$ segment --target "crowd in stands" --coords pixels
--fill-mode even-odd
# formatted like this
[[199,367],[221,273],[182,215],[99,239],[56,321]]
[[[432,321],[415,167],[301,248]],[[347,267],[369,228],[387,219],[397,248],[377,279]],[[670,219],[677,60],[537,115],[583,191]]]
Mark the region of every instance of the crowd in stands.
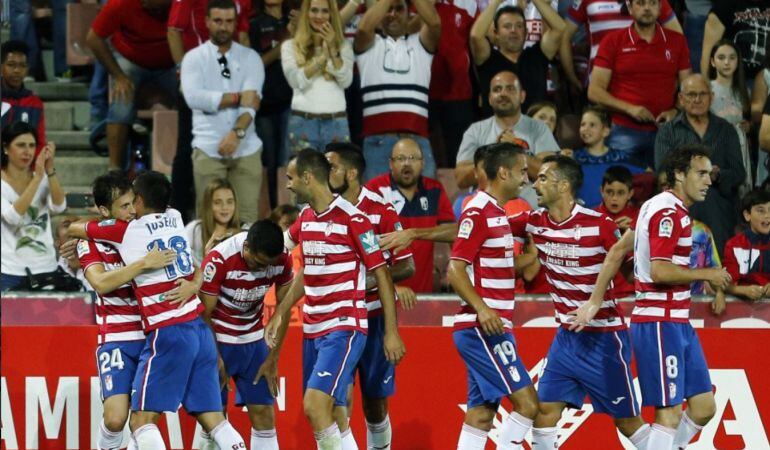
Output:
[[[574,158],[582,166],[584,182],[577,201],[612,217],[622,230],[634,227],[640,205],[667,184],[661,165],[667,152],[682,145],[698,143],[711,148],[711,183],[705,201],[693,207],[693,267],[726,266],[736,282],[730,293],[754,299],[763,295],[770,280],[770,197],[768,183],[770,128],[770,0],[339,0],[104,0],[85,41],[96,60],[90,93],[92,124],[105,123],[110,169],[131,172],[131,127],[137,116],[137,102],[149,86],[158,87],[178,112],[178,139],[172,171],[172,206],[183,213],[198,265],[207,249],[261,217],[260,211],[271,209],[284,230],[298,211],[295,205],[277,205],[278,193],[287,182],[278,176],[290,157],[306,147],[327,153],[342,144],[363,153],[363,186],[392,203],[408,233],[385,238],[413,248],[416,275],[403,283],[415,292],[433,292],[442,288],[432,242],[419,238],[450,230],[468,198],[487,184],[482,166],[486,144],[513,142],[527,151],[529,180],[535,181],[543,157],[559,153]],[[29,0],[12,0],[9,13],[12,40],[2,44],[2,290],[29,288],[33,275],[58,271],[51,216],[66,210],[65,194],[55,174],[55,144],[46,141],[43,103],[24,83],[39,77],[39,46],[28,17]],[[510,215],[538,207],[538,196],[531,184],[505,208]],[[519,292],[547,293],[547,279],[539,276],[518,282]],[[62,260],[59,270],[77,276],[77,268]],[[71,72],[57,58],[56,76]],[[263,173],[267,176],[268,198],[263,198]],[[693,287],[695,293],[711,293],[702,285]]]

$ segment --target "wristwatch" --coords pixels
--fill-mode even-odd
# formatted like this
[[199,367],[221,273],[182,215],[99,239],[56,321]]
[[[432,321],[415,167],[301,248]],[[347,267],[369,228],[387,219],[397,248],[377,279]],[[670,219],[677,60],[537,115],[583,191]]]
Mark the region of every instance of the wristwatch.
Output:
[[232,129],[235,133],[238,139],[242,139],[244,138],[246,133],[245,129],[236,127]]

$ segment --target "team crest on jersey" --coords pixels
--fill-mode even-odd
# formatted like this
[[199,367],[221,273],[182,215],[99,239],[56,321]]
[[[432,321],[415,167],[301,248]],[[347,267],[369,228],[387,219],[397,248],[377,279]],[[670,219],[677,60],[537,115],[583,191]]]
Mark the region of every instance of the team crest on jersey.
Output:
[[670,217],[665,217],[660,221],[658,233],[659,237],[671,237],[672,235],[674,223],[673,225],[673,219]]
[[615,229],[614,232],[615,237],[619,240],[621,239],[621,233],[619,229]]
[[87,241],[83,240],[79,240],[76,248],[77,254],[79,258],[89,253],[89,246]]
[[427,197],[422,196],[424,197],[420,197],[420,201],[421,207],[424,211],[427,211],[429,206]]
[[330,221],[328,222],[324,232],[325,236],[328,237],[332,234],[333,229],[333,225],[334,225],[332,221]]
[[113,388],[113,383],[112,376],[109,374],[108,374],[104,376],[105,389],[110,392]]
[[582,5],[582,0],[573,0],[572,5],[572,6],[575,10],[579,10],[581,3]]
[[359,239],[362,245],[364,251],[367,255],[371,254],[380,249],[378,242],[373,230],[369,230],[359,235]]
[[205,282],[211,282],[213,279],[216,273],[216,266],[212,263],[210,262],[206,264],[206,265],[203,272],[203,277]]
[[574,239],[577,241],[579,241],[581,237],[582,231],[582,229],[580,225],[576,225],[573,230],[574,232]]
[[458,234],[458,238],[467,239],[469,238],[474,226],[473,221],[469,218],[465,218],[461,223],[459,227]]
[[105,219],[107,220],[103,220],[98,223],[98,226],[101,227],[114,225],[116,221],[115,219]]
[[395,222],[394,225],[394,229],[397,231],[402,231],[403,229],[403,228],[400,222]]

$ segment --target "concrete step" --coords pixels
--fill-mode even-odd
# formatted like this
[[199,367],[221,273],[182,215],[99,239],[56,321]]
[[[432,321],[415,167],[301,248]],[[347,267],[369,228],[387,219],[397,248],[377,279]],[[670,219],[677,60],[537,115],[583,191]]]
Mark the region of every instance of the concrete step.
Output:
[[86,131],[47,131],[47,140],[55,142],[57,149],[86,149],[90,148],[89,140],[90,132]]
[[54,131],[69,131],[73,130],[74,122],[74,109],[72,104],[68,102],[45,102],[44,105],[45,123],[47,135]]
[[87,101],[88,97],[88,83],[82,82],[78,82],[62,83],[53,81],[51,82],[30,82],[25,84],[26,87],[36,93],[44,102],[53,101],[69,100],[78,101]]
[[89,156],[76,156],[60,155],[56,157],[56,163],[57,173],[64,188],[68,192],[74,186],[90,186],[96,176],[103,174],[108,171],[108,159],[100,157],[91,153]]

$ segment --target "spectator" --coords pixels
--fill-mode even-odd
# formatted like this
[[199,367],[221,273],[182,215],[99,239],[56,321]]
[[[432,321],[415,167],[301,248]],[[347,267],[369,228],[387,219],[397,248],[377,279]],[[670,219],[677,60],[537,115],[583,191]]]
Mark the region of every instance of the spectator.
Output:
[[745,297],[751,300],[758,300],[764,297],[770,297],[770,192],[758,188],[745,195],[741,203],[741,215],[747,226],[744,231],[731,238],[726,244],[724,254],[724,265],[731,277],[734,283],[725,291],[730,294]]
[[[589,70],[593,68],[593,63],[598,51],[599,44],[605,36],[616,30],[625,29],[633,24],[633,19],[629,14],[627,2],[610,2],[603,0],[584,0],[572,2],[567,12],[565,30],[562,39],[559,55],[567,81],[580,91],[582,91],[588,80],[580,80],[576,74],[572,48],[572,40],[581,25],[585,25],[590,43],[589,62]],[[682,29],[674,12],[667,0],[661,0],[658,22],[666,28],[682,34]]]
[[187,237],[190,246],[193,259],[197,267],[201,267],[201,262],[208,251],[222,241],[243,230],[239,217],[235,192],[227,179],[216,178],[209,181],[205,188],[201,202],[201,218],[190,222],[186,225]]
[[176,85],[176,72],[168,45],[166,25],[170,0],[109,0],[96,17],[87,35],[86,42],[97,59],[105,68],[111,77],[111,92],[109,108],[107,116],[107,141],[110,169],[122,169],[124,165],[130,127],[136,117],[135,94],[144,84],[154,83],[171,95],[174,100],[177,92]]
[[708,14],[712,6],[712,0],[684,0],[684,7],[685,7],[683,23],[683,33],[687,41],[690,52],[690,63],[694,72],[700,73],[700,63],[702,55],[702,50],[704,30]]
[[681,34],[664,29],[657,22],[660,12],[660,0],[630,0],[629,8],[634,23],[626,29],[617,30],[607,35],[599,47],[592,72],[588,93],[589,100],[607,108],[614,112],[612,119],[613,127],[608,142],[610,147],[642,160],[651,168],[654,164],[654,147],[657,125],[670,120],[676,115],[675,96],[677,80],[681,82],[690,72],[689,55],[685,39]]
[[[185,53],[208,41],[209,35],[207,22],[208,10],[208,0],[174,0],[171,5],[168,18],[167,40],[172,57],[179,72]],[[171,206],[180,211],[184,219],[188,220],[190,211],[196,208],[192,158],[193,120],[191,107],[189,107],[183,96],[178,96],[177,108],[178,114],[178,134],[177,149],[172,166],[172,189]],[[251,0],[236,0],[235,6],[238,17],[237,31],[240,44],[250,48],[248,37]]]
[[612,166],[622,166],[630,170],[632,174],[636,174],[645,172],[644,164],[628,158],[625,154],[607,146],[605,141],[610,132],[611,126],[609,114],[603,107],[589,106],[583,112],[580,125],[580,138],[586,146],[575,151],[573,156],[576,161],[580,163],[583,174],[583,182],[578,192],[578,198],[583,201],[584,206],[591,208],[596,208],[602,203],[601,188],[606,170]]
[[42,65],[41,53],[36,29],[33,17],[33,10],[31,0],[15,0],[9,2],[10,36],[10,42],[14,41],[23,42],[28,46],[28,50],[24,52],[28,61],[29,74],[32,74],[31,79],[37,78],[39,74],[44,72]]
[[704,222],[712,230],[718,250],[723,249],[726,241],[733,233],[737,220],[734,207],[738,202],[737,189],[745,179],[745,170],[741,161],[740,144],[737,133],[731,124],[710,112],[712,96],[709,83],[702,75],[690,75],[682,83],[679,100],[683,107],[683,112],[661,127],[655,142],[655,154],[656,170],[660,170],[666,155],[672,150],[685,144],[702,144],[711,149],[710,159],[713,169],[711,175],[712,184],[704,201],[694,205],[690,209],[691,218]]
[[742,198],[753,187],[751,167],[751,160],[748,145],[747,134],[750,129],[750,121],[746,119],[750,116],[750,104],[743,70],[742,57],[732,42],[727,40],[720,40],[712,49],[708,75],[713,95],[713,100],[710,108],[711,112],[734,125],[739,138],[743,165],[746,170],[746,177],[739,190],[739,194]]
[[770,172],[770,156],[767,155],[770,153],[770,102],[766,98],[761,117],[759,136],[759,148],[757,166],[757,170],[756,185],[761,185],[770,178],[767,173]]
[[28,275],[57,271],[57,261],[50,215],[63,212],[66,208],[65,196],[57,176],[54,164],[55,146],[52,142],[47,144],[35,159],[36,137],[36,130],[25,122],[15,122],[2,130],[2,187],[0,194],[2,199],[0,237],[2,241],[0,263],[0,291],[28,288]]
[[354,57],[352,47],[344,38],[336,0],[303,0],[294,37],[281,44],[281,61],[284,74],[289,84],[293,89],[286,147],[294,154],[307,147],[322,149],[330,142],[350,142],[350,135],[346,113],[345,90],[352,82]]
[[286,231],[296,220],[299,215],[300,210],[295,205],[287,204],[282,204],[273,209],[270,214],[269,219],[280,226],[283,231]]
[[262,161],[267,170],[270,204],[274,205],[276,201],[277,171],[278,167],[285,166],[288,158],[285,144],[292,94],[292,89],[288,84],[282,70],[280,54],[282,43],[290,37],[289,25],[290,19],[289,0],[256,0],[255,7],[256,14],[250,21],[250,41],[253,49],[260,54],[266,72],[262,99],[256,120],[257,133],[263,142]]
[[44,109],[42,100],[31,91],[25,88],[24,81],[28,74],[28,46],[22,41],[7,41],[2,44],[0,63],[2,74],[1,92],[3,105],[8,104],[11,108],[2,115],[2,128],[4,129],[12,123],[19,121],[29,123],[31,127],[37,130],[36,140],[37,144],[36,155],[40,152],[46,143]]
[[[424,153],[417,141],[409,138],[401,138],[393,147],[390,162],[391,172],[383,174],[369,181],[366,186],[370,190],[381,194],[385,200],[393,204],[405,230],[416,230],[409,233],[414,233],[423,228],[437,227],[439,232],[455,229],[455,219],[450,201],[441,183],[437,180],[423,175],[423,163]],[[413,234],[410,237],[416,268],[413,276],[400,284],[412,289],[416,293],[433,293],[434,245],[432,241],[420,240]]]
[[761,69],[766,56],[766,44],[769,38],[768,30],[770,11],[770,6],[766,1],[746,0],[736,1],[715,1],[706,21],[703,38],[702,53],[700,64],[702,74],[708,73],[712,48],[717,42],[724,38],[732,41],[743,57],[744,71],[747,77],[754,78]]
[[[504,0],[491,0],[487,7],[478,18],[471,29],[470,44],[471,52],[478,74],[483,103],[482,113],[485,117],[493,112],[487,100],[490,94],[487,90],[493,77],[502,71],[510,71],[516,74],[520,80],[521,86],[526,95],[522,100],[525,109],[532,104],[546,99],[546,81],[549,65],[559,49],[561,36],[564,28],[564,21],[546,0],[532,0],[548,26],[548,30],[542,36],[539,42],[528,48],[524,48],[527,38],[526,19],[523,9],[513,6],[507,6],[497,9]],[[493,46],[486,34],[493,22],[497,47]]]
[[[473,162],[474,152],[481,146],[498,142],[509,142],[518,144],[526,150],[528,157],[528,169],[530,178],[535,179],[540,166],[540,158],[546,156],[546,152],[558,152],[559,148],[553,135],[545,124],[521,113],[521,104],[525,96],[517,76],[508,70],[495,75],[490,81],[489,102],[494,113],[492,117],[472,124],[464,134],[455,169],[455,178],[459,187],[464,188],[476,184]],[[537,207],[536,195],[530,185],[521,191],[520,197],[528,201],[533,208]]]
[[556,105],[550,101],[543,101],[534,104],[529,107],[526,112],[526,115],[532,118],[540,121],[546,124],[551,133],[555,135],[558,119],[558,115]]
[[614,220],[619,229],[624,233],[627,229],[634,229],[639,210],[635,207],[631,201],[634,194],[632,173],[627,167],[621,166],[610,166],[604,173],[601,188],[602,203],[595,210],[604,214]]
[[[363,96],[363,116],[364,154],[366,161],[365,179],[369,180],[387,171],[389,155],[398,140],[408,138],[417,143],[423,154],[425,174],[434,177],[437,169],[428,138],[428,92],[431,76],[430,69],[434,53],[437,49],[441,32],[441,20],[431,0],[415,0],[411,2],[423,23],[419,33],[408,35],[408,5],[406,0],[381,0],[372,5],[361,20],[354,42],[354,48],[361,79],[361,92]],[[377,27],[383,28],[384,36],[376,33]]]
[[201,199],[205,188],[211,178],[226,178],[231,184],[238,200],[238,215],[244,221],[250,223],[257,219],[262,178],[261,150],[262,144],[251,125],[258,109],[264,76],[264,67],[256,51],[233,42],[236,17],[236,9],[232,0],[210,0],[207,12],[207,23],[211,39],[204,44],[188,52],[183,60],[181,72],[182,92],[193,113],[193,164],[196,198]]

